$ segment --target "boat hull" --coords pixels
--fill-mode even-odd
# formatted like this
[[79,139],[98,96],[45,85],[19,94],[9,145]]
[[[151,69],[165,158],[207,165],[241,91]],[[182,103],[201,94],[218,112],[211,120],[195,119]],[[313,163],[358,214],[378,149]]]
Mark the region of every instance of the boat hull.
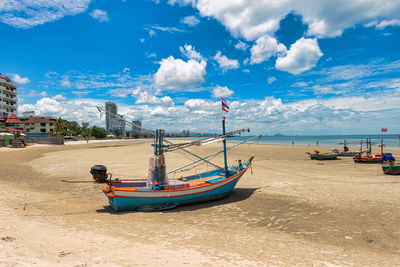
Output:
[[400,165],[388,164],[390,165],[382,165],[382,169],[384,173],[384,174],[393,175],[400,175]]
[[122,197],[120,196],[108,197],[109,203],[112,209],[116,211],[133,210],[142,210],[146,211],[171,209],[179,205],[189,204],[193,203],[202,202],[220,199],[227,197],[233,190],[238,180],[238,179],[227,185],[225,185],[217,189],[211,191],[198,193],[193,195],[189,192],[185,192],[189,195],[182,195],[170,197],[166,194],[164,196],[151,198],[152,197]]
[[338,156],[338,154],[308,154],[310,155],[310,159],[313,160],[336,160]]

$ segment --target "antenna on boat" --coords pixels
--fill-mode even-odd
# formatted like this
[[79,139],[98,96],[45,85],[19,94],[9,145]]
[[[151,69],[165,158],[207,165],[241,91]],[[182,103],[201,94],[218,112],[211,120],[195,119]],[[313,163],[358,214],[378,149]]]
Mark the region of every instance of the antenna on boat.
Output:
[[[226,142],[226,138],[224,138],[223,141],[224,157],[224,167],[225,177],[228,177],[228,168],[227,159]],[[225,116],[223,116],[222,119],[222,134],[225,135],[226,135],[225,120]]]

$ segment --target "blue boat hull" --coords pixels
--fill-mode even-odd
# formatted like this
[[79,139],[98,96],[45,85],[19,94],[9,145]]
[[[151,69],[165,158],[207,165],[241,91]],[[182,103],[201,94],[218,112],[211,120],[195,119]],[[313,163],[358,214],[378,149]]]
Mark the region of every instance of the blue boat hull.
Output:
[[206,192],[193,195],[180,196],[176,197],[160,198],[138,198],[116,197],[108,197],[109,202],[112,209],[116,211],[135,210],[152,210],[161,210],[170,209],[180,205],[188,204],[207,201],[221,199],[226,197],[232,192],[238,181],[240,177],[232,182],[224,186],[214,190]]

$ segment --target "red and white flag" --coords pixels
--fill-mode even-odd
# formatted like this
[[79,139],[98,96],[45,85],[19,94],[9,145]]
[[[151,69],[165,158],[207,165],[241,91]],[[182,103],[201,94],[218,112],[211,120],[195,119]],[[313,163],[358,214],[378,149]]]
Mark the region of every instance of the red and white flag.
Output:
[[384,133],[388,132],[388,128],[381,128],[381,132]]
[[222,110],[228,113],[229,111],[229,107],[227,103],[223,97],[221,97]]

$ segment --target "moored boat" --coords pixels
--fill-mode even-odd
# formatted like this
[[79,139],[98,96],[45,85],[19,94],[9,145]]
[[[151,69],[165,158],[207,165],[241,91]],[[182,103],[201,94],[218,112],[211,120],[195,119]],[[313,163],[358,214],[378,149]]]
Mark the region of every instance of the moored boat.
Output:
[[396,164],[392,162],[388,163],[390,164],[386,164],[382,165],[382,169],[384,173],[384,174],[393,175],[400,175],[400,164]]
[[310,157],[311,160],[336,160],[339,154],[340,153],[333,152],[321,153],[317,150],[315,150],[314,153],[306,152]]
[[164,186],[162,190],[149,189],[146,183],[142,181],[122,182],[116,182],[110,183],[107,187],[101,188],[109,200],[110,205],[115,211],[130,210],[148,211],[169,209],[180,205],[219,199],[226,197],[232,192],[236,184],[242,176],[252,164],[252,157],[244,164],[229,167],[227,176],[225,178],[225,171],[219,169],[181,178],[180,181]]

